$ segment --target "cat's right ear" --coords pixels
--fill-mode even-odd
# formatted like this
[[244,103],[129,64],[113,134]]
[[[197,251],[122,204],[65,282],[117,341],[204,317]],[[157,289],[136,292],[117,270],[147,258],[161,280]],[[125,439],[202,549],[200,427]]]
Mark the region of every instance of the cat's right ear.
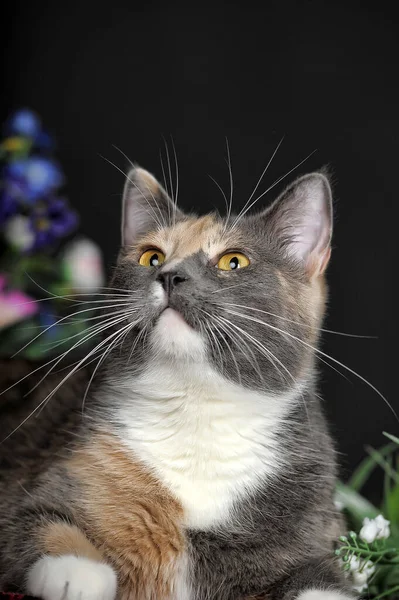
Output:
[[127,247],[135,244],[138,239],[150,231],[160,229],[171,225],[183,217],[183,213],[178,209],[156,178],[147,171],[139,167],[133,167],[127,175],[123,193],[122,223],[121,227],[122,241],[122,247]]

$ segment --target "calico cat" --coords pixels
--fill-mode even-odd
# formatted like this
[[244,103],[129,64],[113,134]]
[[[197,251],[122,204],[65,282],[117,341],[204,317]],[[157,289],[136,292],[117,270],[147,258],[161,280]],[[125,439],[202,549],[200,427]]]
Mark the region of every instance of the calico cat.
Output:
[[[326,298],[325,271],[329,260],[332,225],[332,201],[328,176],[318,172],[296,179],[270,207],[256,214],[195,216],[183,214],[152,175],[138,167],[129,172],[123,195],[122,246],[112,280],[111,317],[104,311],[103,359],[82,410],[82,401],[90,374],[80,370],[43,406],[47,393],[61,382],[64,374],[48,377],[29,397],[18,403],[15,388],[2,396],[1,439],[0,500],[0,589],[20,590],[48,600],[346,600],[353,597],[332,552],[342,525],[333,501],[336,472],[335,454],[317,396],[316,355]],[[41,408],[9,436],[36,406]]]

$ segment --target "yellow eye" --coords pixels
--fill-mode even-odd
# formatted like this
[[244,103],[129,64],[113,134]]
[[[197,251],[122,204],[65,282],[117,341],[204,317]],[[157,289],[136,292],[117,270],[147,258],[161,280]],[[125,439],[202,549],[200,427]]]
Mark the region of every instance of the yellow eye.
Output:
[[219,260],[216,267],[222,270],[227,271],[238,270],[236,269],[247,267],[250,263],[249,259],[243,254],[238,252],[229,252],[222,256]]
[[154,267],[159,266],[163,264],[165,260],[165,256],[162,252],[157,249],[153,248],[146,251],[141,255],[139,260],[139,264],[146,267]]

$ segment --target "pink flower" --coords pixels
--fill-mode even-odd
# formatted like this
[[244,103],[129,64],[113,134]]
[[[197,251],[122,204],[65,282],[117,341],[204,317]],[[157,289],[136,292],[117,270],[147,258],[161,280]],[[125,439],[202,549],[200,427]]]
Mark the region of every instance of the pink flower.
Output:
[[6,280],[4,276],[0,274],[0,329],[8,327],[37,313],[38,309],[38,304],[32,299],[23,293],[17,290],[11,290],[7,291],[5,288]]

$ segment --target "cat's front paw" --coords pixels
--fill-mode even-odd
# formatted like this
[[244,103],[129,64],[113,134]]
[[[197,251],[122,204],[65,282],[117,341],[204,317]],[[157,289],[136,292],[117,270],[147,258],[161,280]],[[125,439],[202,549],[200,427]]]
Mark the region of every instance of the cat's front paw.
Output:
[[337,590],[324,590],[310,589],[300,593],[296,600],[355,600],[355,596],[350,596],[347,594],[342,593]]
[[85,558],[72,555],[65,555],[59,557],[45,556],[36,562],[29,572],[27,582],[27,589],[29,593],[44,600],[115,600],[117,585],[117,578],[113,569],[108,565]]

